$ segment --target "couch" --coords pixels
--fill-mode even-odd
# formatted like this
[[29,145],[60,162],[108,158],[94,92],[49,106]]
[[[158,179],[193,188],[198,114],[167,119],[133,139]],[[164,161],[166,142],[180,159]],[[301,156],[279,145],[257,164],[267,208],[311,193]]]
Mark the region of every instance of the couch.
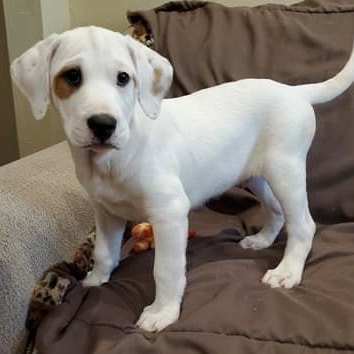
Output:
[[71,258],[74,251],[82,239],[86,237],[93,225],[93,212],[87,197],[75,177],[73,164],[67,144],[64,142],[50,148],[0,168],[0,297],[1,301],[0,322],[0,353],[6,354],[22,352],[26,334],[24,323],[26,318],[27,308],[33,286],[44,270],[55,263]]
[[[84,289],[78,281],[66,295],[63,303],[52,311],[40,324],[36,339],[37,352],[45,354],[148,353],[176,354],[213,353],[354,353],[354,86],[334,101],[316,108],[318,126],[315,139],[308,157],[308,186],[310,209],[317,224],[314,246],[307,263],[302,284],[291,290],[271,289],[260,283],[261,276],[267,269],[275,266],[283,254],[286,234],[285,229],[271,248],[259,251],[243,250],[237,244],[243,237],[260,229],[265,218],[261,203],[249,192],[236,187],[191,214],[191,225],[199,234],[210,237],[196,237],[188,243],[188,281],[180,320],[158,334],[145,332],[133,326],[141,311],[154,298],[154,284],[152,276],[153,250],[125,259],[112,275],[110,282],[99,287]],[[289,84],[294,84],[323,81],[337,73],[349,57],[354,37],[354,2],[350,0],[308,0],[292,6],[268,5],[251,8],[227,8],[217,4],[194,1],[172,2],[152,10],[130,12],[127,17],[132,24],[139,27],[141,38],[149,37],[149,45],[169,59],[175,68],[175,78],[168,96],[179,96],[223,82],[250,77],[270,78]],[[5,322],[7,326],[6,343],[14,344],[19,334],[32,281],[51,263],[69,256],[75,245],[92,228],[92,213],[85,195],[77,184],[66,146],[62,144],[0,170],[1,194],[5,196],[0,215],[1,229],[5,231],[0,250],[4,273]]]

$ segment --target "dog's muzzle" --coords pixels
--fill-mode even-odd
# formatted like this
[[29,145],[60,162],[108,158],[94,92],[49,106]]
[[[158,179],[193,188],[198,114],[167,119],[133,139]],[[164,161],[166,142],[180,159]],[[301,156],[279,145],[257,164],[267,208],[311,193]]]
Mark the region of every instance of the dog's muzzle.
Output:
[[108,114],[99,114],[91,116],[87,120],[87,124],[94,136],[100,143],[104,144],[113,134],[115,130],[117,125],[117,121],[115,118]]

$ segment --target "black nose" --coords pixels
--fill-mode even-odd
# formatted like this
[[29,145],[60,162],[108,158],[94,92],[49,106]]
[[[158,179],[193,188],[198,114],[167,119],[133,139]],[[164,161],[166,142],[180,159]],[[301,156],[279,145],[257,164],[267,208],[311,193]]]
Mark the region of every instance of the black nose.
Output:
[[102,142],[104,142],[111,137],[111,136],[114,132],[115,131],[117,122],[115,118],[107,114],[98,114],[90,117],[87,121],[87,125],[94,135],[97,138]]

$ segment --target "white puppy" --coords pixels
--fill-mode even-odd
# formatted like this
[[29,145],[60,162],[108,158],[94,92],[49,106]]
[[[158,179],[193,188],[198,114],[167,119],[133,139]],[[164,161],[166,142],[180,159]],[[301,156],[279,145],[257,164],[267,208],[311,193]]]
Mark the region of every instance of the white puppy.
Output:
[[239,182],[249,179],[249,185],[268,207],[268,221],[258,234],[246,237],[240,244],[245,248],[259,249],[271,245],[285,222],[288,236],[284,257],[276,268],[266,272],[262,281],[272,287],[290,288],[300,283],[306,258],[311,248],[315,227],[308,206],[306,187],[306,157],[315,132],[315,117],[312,105],[331,100],[347,89],[354,79],[354,54],[338,76],[322,83],[296,86],[290,86],[264,79],[250,79],[227,83],[179,98],[162,100],[172,81],[172,68],[168,60],[127,36],[97,27],[77,28],[59,35],[53,35],[38,43],[13,62],[11,69],[13,80],[30,102],[34,116],[39,119],[45,114],[50,98],[60,113],[75,163],[78,178],[92,199],[96,214],[97,239],[94,253],[95,261],[94,269],[84,281],[84,285],[98,285],[109,280],[111,272],[119,263],[119,252],[126,220],[147,220],[152,224],[155,236],[155,252],[154,275],[156,286],[156,300],[144,309],[137,323],[141,328],[152,331],[161,330],[178,319],[185,285],[186,248],[189,210],[220,194]]

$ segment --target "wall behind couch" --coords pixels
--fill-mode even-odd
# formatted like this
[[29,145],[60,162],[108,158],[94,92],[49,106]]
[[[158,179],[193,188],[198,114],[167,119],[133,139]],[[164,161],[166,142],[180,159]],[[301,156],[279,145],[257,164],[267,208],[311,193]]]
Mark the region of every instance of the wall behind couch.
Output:
[[[5,19],[8,48],[8,53],[7,58],[1,56],[0,61],[11,61],[42,38],[54,32],[59,32],[67,29],[71,26],[69,12],[69,0],[33,0],[29,1],[19,0],[3,0],[4,11],[5,15],[0,21]],[[16,126],[17,140],[12,143],[16,144],[19,151],[19,156],[23,157],[63,140],[64,136],[59,118],[54,110],[50,108],[45,118],[39,121],[34,120],[27,102],[23,96],[18,90],[14,88],[13,92],[15,111],[14,121],[12,127]]]
[[[125,31],[127,27],[126,10],[148,9],[162,4],[169,0],[104,0],[100,1],[94,0],[33,0],[29,1],[17,0],[3,0],[5,12],[7,36],[9,50],[7,58],[11,60],[41,39],[54,32],[60,32],[74,27],[92,24],[109,28],[114,30]],[[35,121],[31,115],[28,104],[19,92],[14,88],[14,98],[16,118],[12,125],[16,124],[17,136],[17,144],[21,157],[28,155],[63,140],[64,136],[59,118],[52,108],[42,121]],[[213,0],[217,2],[229,6],[252,6],[266,3],[266,0]],[[291,0],[271,0],[267,2],[290,4],[297,1]]]

